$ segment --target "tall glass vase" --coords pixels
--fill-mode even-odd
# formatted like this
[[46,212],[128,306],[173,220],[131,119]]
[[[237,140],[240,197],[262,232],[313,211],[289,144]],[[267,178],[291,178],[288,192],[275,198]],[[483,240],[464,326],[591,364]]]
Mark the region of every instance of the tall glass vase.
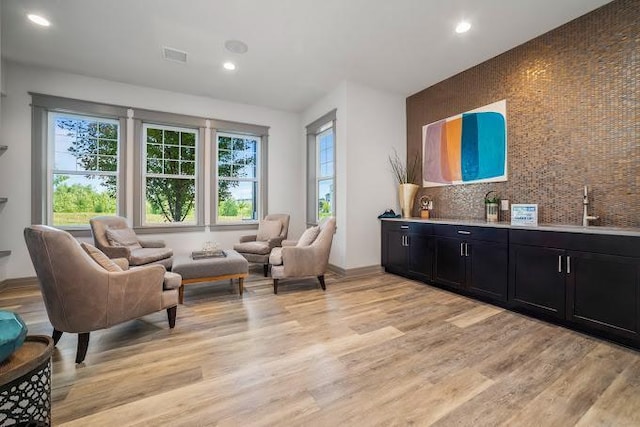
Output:
[[399,190],[398,190],[400,206],[401,207],[402,217],[407,218],[411,217],[416,194],[419,188],[419,186],[415,184],[406,183],[404,184],[399,184]]

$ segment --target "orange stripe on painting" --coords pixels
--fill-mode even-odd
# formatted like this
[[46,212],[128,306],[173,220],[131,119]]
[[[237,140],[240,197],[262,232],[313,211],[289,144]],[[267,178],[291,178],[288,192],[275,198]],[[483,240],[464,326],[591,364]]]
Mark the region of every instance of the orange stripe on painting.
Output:
[[447,168],[449,174],[447,178],[452,181],[462,181],[461,164],[461,149],[462,127],[462,117],[449,121],[447,121],[443,130],[443,135],[446,135]]

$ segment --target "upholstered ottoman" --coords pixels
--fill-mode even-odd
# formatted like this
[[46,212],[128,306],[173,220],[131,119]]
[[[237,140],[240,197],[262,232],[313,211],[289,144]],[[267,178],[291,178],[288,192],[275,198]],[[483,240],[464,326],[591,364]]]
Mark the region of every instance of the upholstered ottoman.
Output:
[[234,250],[224,250],[226,257],[219,257],[199,259],[195,260],[189,255],[180,255],[175,257],[173,265],[172,272],[179,274],[182,278],[181,285],[179,291],[179,301],[182,305],[184,298],[184,285],[188,284],[208,282],[230,279],[228,280],[238,279],[239,289],[240,296],[243,294],[243,285],[244,279],[248,274],[248,261]]

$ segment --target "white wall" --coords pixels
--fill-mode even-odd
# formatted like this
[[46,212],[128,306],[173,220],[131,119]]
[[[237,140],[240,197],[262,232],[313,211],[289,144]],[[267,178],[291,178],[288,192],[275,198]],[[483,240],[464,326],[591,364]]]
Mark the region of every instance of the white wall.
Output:
[[337,108],[336,131],[336,200],[337,232],[334,239],[330,263],[346,270],[380,265],[380,224],[376,217],[388,207],[398,211],[397,188],[389,167],[388,158],[394,147],[403,158],[406,150],[406,131],[405,98],[400,95],[388,93],[344,80],[337,88],[303,112],[301,120],[302,135],[300,140],[304,140],[305,126],[333,109]]
[[[31,182],[31,114],[29,92],[33,92],[92,101],[269,126],[268,195],[268,212],[285,212],[291,214],[290,236],[298,237],[305,228],[304,194],[305,190],[304,159],[304,145],[301,141],[299,130],[299,115],[283,111],[142,87],[22,65],[8,62],[2,72],[7,74],[7,95],[1,104],[3,126],[0,135],[0,141],[9,146],[9,150],[0,158],[0,194],[9,196],[9,202],[0,214],[0,249],[13,249],[13,254],[7,258],[0,258],[0,280],[35,276],[23,239],[22,229],[30,224]],[[163,238],[176,253],[186,253],[201,247],[203,242],[210,240],[217,241],[224,247],[231,247],[245,231],[215,232],[201,233],[169,233],[158,236],[148,236]],[[127,179],[130,196],[133,177],[129,173]]]
[[349,82],[347,86],[347,116],[348,124],[347,181],[348,185],[347,214],[347,260],[344,268],[351,269],[380,264],[381,249],[380,222],[376,217],[390,207],[399,213],[397,191],[398,187],[389,167],[388,157],[395,147],[401,158],[405,158],[406,146],[406,102],[403,96],[380,91],[361,85]]

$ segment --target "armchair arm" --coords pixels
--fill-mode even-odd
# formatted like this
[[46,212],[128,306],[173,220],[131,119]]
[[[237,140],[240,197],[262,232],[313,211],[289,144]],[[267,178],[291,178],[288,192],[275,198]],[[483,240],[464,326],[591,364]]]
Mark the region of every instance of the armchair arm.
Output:
[[164,241],[162,240],[152,240],[142,239],[138,238],[138,241],[143,248],[164,248],[166,245]]
[[128,260],[130,257],[130,249],[127,247],[105,246],[100,248],[110,259],[119,258],[125,258]]
[[282,248],[282,258],[284,269],[284,273],[285,277],[317,276],[324,274],[325,267],[322,258],[321,248],[316,246],[294,247],[288,246]]
[[280,236],[269,239],[268,242],[267,242],[270,248],[278,247],[282,245],[282,241],[284,240],[284,237]]
[[256,240],[257,235],[244,235],[246,236],[241,236],[239,241],[241,243],[253,241],[257,241]]
[[133,269],[127,271],[108,273],[108,291],[107,322],[109,326],[146,315],[163,309],[162,298],[165,268],[160,265],[153,265],[148,267]]

